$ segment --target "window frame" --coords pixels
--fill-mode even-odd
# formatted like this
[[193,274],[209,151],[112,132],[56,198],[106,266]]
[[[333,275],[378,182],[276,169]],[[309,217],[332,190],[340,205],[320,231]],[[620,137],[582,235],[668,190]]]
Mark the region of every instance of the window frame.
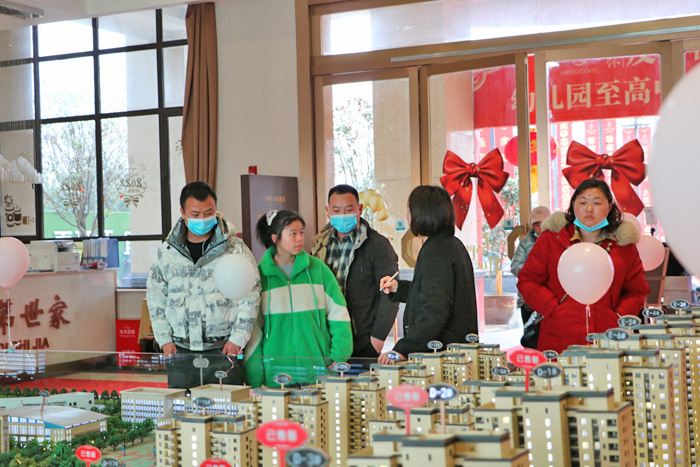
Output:
[[[42,125],[82,121],[94,122],[95,126],[96,211],[98,231],[96,235],[88,236],[71,236],[72,241],[80,241],[102,237],[114,238],[120,241],[162,241],[172,228],[171,209],[172,205],[170,179],[169,117],[183,117],[183,106],[165,107],[165,87],[164,48],[187,46],[187,39],[163,40],[163,18],[162,9],[155,10],[156,41],[151,43],[104,49],[99,49],[99,17],[91,18],[92,36],[92,49],[87,51],[45,56],[39,56],[39,25],[31,25],[32,47],[32,56],[28,58],[14,59],[0,62],[0,68],[33,64],[33,76],[34,118],[30,120],[0,122],[0,132],[29,130],[33,131],[34,157],[34,167],[39,173],[43,172],[42,143]],[[157,115],[159,128],[158,140],[159,144],[160,191],[161,201],[161,232],[156,234],[124,235],[105,235],[102,146],[102,121],[108,119]],[[100,58],[109,55],[147,50],[156,50],[157,107],[146,109],[111,112],[102,112],[101,105],[100,70]],[[93,58],[94,98],[95,105],[94,113],[77,116],[49,118],[41,118],[40,63],[77,58]],[[36,230],[34,235],[18,236],[25,241],[56,238],[44,235],[44,201],[43,186],[38,183],[35,187]]]
[[[318,92],[307,92],[314,88],[318,79],[328,80],[332,77],[348,74],[386,71],[393,69],[417,69],[420,77],[420,89],[425,89],[427,78],[436,68],[479,68],[490,61],[509,56],[515,56],[518,109],[527,105],[527,69],[522,60],[529,54],[535,54],[535,72],[538,146],[547,147],[548,129],[545,125],[547,105],[546,63],[554,57],[561,60],[576,56],[588,58],[646,53],[657,53],[661,56],[662,100],[683,75],[683,52],[699,48],[700,38],[700,15],[592,27],[510,37],[393,48],[364,52],[330,55],[322,55],[323,27],[324,15],[415,3],[429,3],[435,0],[299,0],[297,4],[297,37],[298,63],[305,66],[298,70],[300,107],[299,119],[300,173],[313,172],[313,183],[318,186],[323,173],[317,169],[324,164],[317,159],[324,157],[323,147],[319,147],[318,128],[305,123],[318,117]],[[530,124],[527,112],[518,111],[518,135],[520,182],[520,192],[530,191],[527,130]],[[425,151],[429,146],[428,124],[424,115],[428,96],[420,92],[420,179],[422,184],[432,178],[425,160],[429,157]],[[538,175],[540,199],[549,196],[549,170],[539,170]],[[520,196],[520,224],[529,224],[531,202],[529,197]],[[325,198],[317,192],[314,209],[317,215],[317,227],[323,226]],[[542,151],[537,157],[544,160],[549,155]],[[308,142],[316,143],[309,154]]]

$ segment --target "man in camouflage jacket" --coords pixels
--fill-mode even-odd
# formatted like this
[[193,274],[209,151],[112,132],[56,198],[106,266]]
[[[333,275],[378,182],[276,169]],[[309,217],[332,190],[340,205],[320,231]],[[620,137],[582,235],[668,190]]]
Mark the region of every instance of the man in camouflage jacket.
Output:
[[[245,298],[233,301],[221,294],[215,285],[214,274],[217,263],[223,256],[237,254],[245,256],[252,265],[256,264],[253,255],[243,241],[236,236],[235,227],[216,210],[216,195],[210,187],[202,182],[194,182],[184,187],[180,199],[182,215],[158,250],[157,257],[152,265],[147,284],[147,301],[155,339],[168,357],[177,354],[210,354],[210,360],[221,362],[224,372],[233,366],[231,357],[239,356],[247,343],[258,314],[260,297],[260,282],[255,266],[255,285]],[[188,385],[199,385],[199,371],[193,372],[192,359],[180,355],[181,367],[169,373],[169,386],[189,389]],[[182,373],[196,373],[188,380]],[[217,365],[210,365],[208,372],[212,374]],[[241,384],[243,381],[225,381],[232,384]]]

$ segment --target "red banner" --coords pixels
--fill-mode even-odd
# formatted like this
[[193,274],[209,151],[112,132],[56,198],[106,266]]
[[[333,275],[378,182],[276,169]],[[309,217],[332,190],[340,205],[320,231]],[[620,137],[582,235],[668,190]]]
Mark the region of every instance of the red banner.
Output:
[[[652,137],[651,127],[645,126],[638,128],[638,139],[645,153],[645,163],[648,163]],[[652,206],[653,204],[651,197],[650,191],[649,176],[638,186],[638,192],[641,199],[645,206]],[[642,233],[645,234],[649,234],[648,229]],[[646,224],[646,216],[645,215],[644,222]]]
[[474,108],[475,128],[481,128],[508,126],[517,126],[515,102],[512,98],[515,96],[515,71],[513,65],[501,67],[475,71],[473,75]]
[[[548,71],[549,101],[550,122],[593,120],[657,114],[661,103],[660,88],[660,63],[658,55],[639,56],[586,60],[565,61],[551,64]],[[516,126],[515,87],[515,74],[514,65],[498,68],[481,70],[474,73],[473,80],[475,127]],[[528,60],[529,80],[529,99],[530,125],[535,124],[534,87],[534,60],[530,56]],[[696,63],[700,58],[686,54],[686,70]]]
[[622,145],[623,145],[637,137],[635,128],[623,128],[622,133]]
[[490,129],[477,129],[475,132],[476,136],[477,146],[477,155],[476,159],[480,160],[488,153],[491,144],[490,139]]
[[685,53],[685,72],[687,73],[693,68],[700,62],[700,51],[690,51]]
[[655,55],[624,57],[590,60],[580,60],[561,62],[549,69],[549,104],[551,115],[550,121],[570,121],[625,117],[657,114],[661,103],[660,90],[660,70],[659,57]]
[[[495,147],[499,149],[503,153],[507,144],[513,136],[514,129],[511,125],[511,127],[500,127],[494,128],[494,133]],[[489,152],[492,148],[489,148]]]
[[[563,122],[558,124],[557,125],[557,140],[559,147],[559,153],[557,159],[555,173],[560,175],[563,168],[566,167],[566,155],[572,140],[572,128],[573,126],[571,122]],[[567,209],[570,201],[573,190],[569,184],[565,182],[558,183],[559,189],[559,203],[553,203],[552,205],[561,210]]]
[[601,122],[602,126],[603,153],[607,154],[611,154],[615,152],[618,148],[617,141],[617,127],[615,119],[606,119]]
[[585,124],[585,141],[584,145],[590,149],[595,152],[602,152],[600,146],[600,137],[598,125],[598,121],[586,121]]

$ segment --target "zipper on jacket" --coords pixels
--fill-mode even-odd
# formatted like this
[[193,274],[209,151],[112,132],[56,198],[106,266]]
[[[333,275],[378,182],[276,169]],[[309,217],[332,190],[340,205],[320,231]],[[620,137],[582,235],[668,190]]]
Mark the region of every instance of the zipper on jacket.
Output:
[[[292,333],[295,349],[298,349],[299,347],[297,344],[295,328],[295,322],[294,315],[293,304],[290,279],[287,279],[287,284],[290,303],[290,314],[292,318],[292,327],[293,325]],[[299,367],[299,364],[297,352],[295,352],[295,366]]]

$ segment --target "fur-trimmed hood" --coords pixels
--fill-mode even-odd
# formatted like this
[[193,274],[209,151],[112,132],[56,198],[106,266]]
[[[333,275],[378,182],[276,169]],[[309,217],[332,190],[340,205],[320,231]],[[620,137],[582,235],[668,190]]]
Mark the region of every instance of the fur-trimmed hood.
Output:
[[[636,227],[630,221],[623,221],[618,228],[613,234],[617,241],[618,245],[622,246],[639,243],[640,238],[640,234]],[[558,232],[565,228],[569,223],[564,212],[555,212],[542,222],[542,231],[548,231]]]

